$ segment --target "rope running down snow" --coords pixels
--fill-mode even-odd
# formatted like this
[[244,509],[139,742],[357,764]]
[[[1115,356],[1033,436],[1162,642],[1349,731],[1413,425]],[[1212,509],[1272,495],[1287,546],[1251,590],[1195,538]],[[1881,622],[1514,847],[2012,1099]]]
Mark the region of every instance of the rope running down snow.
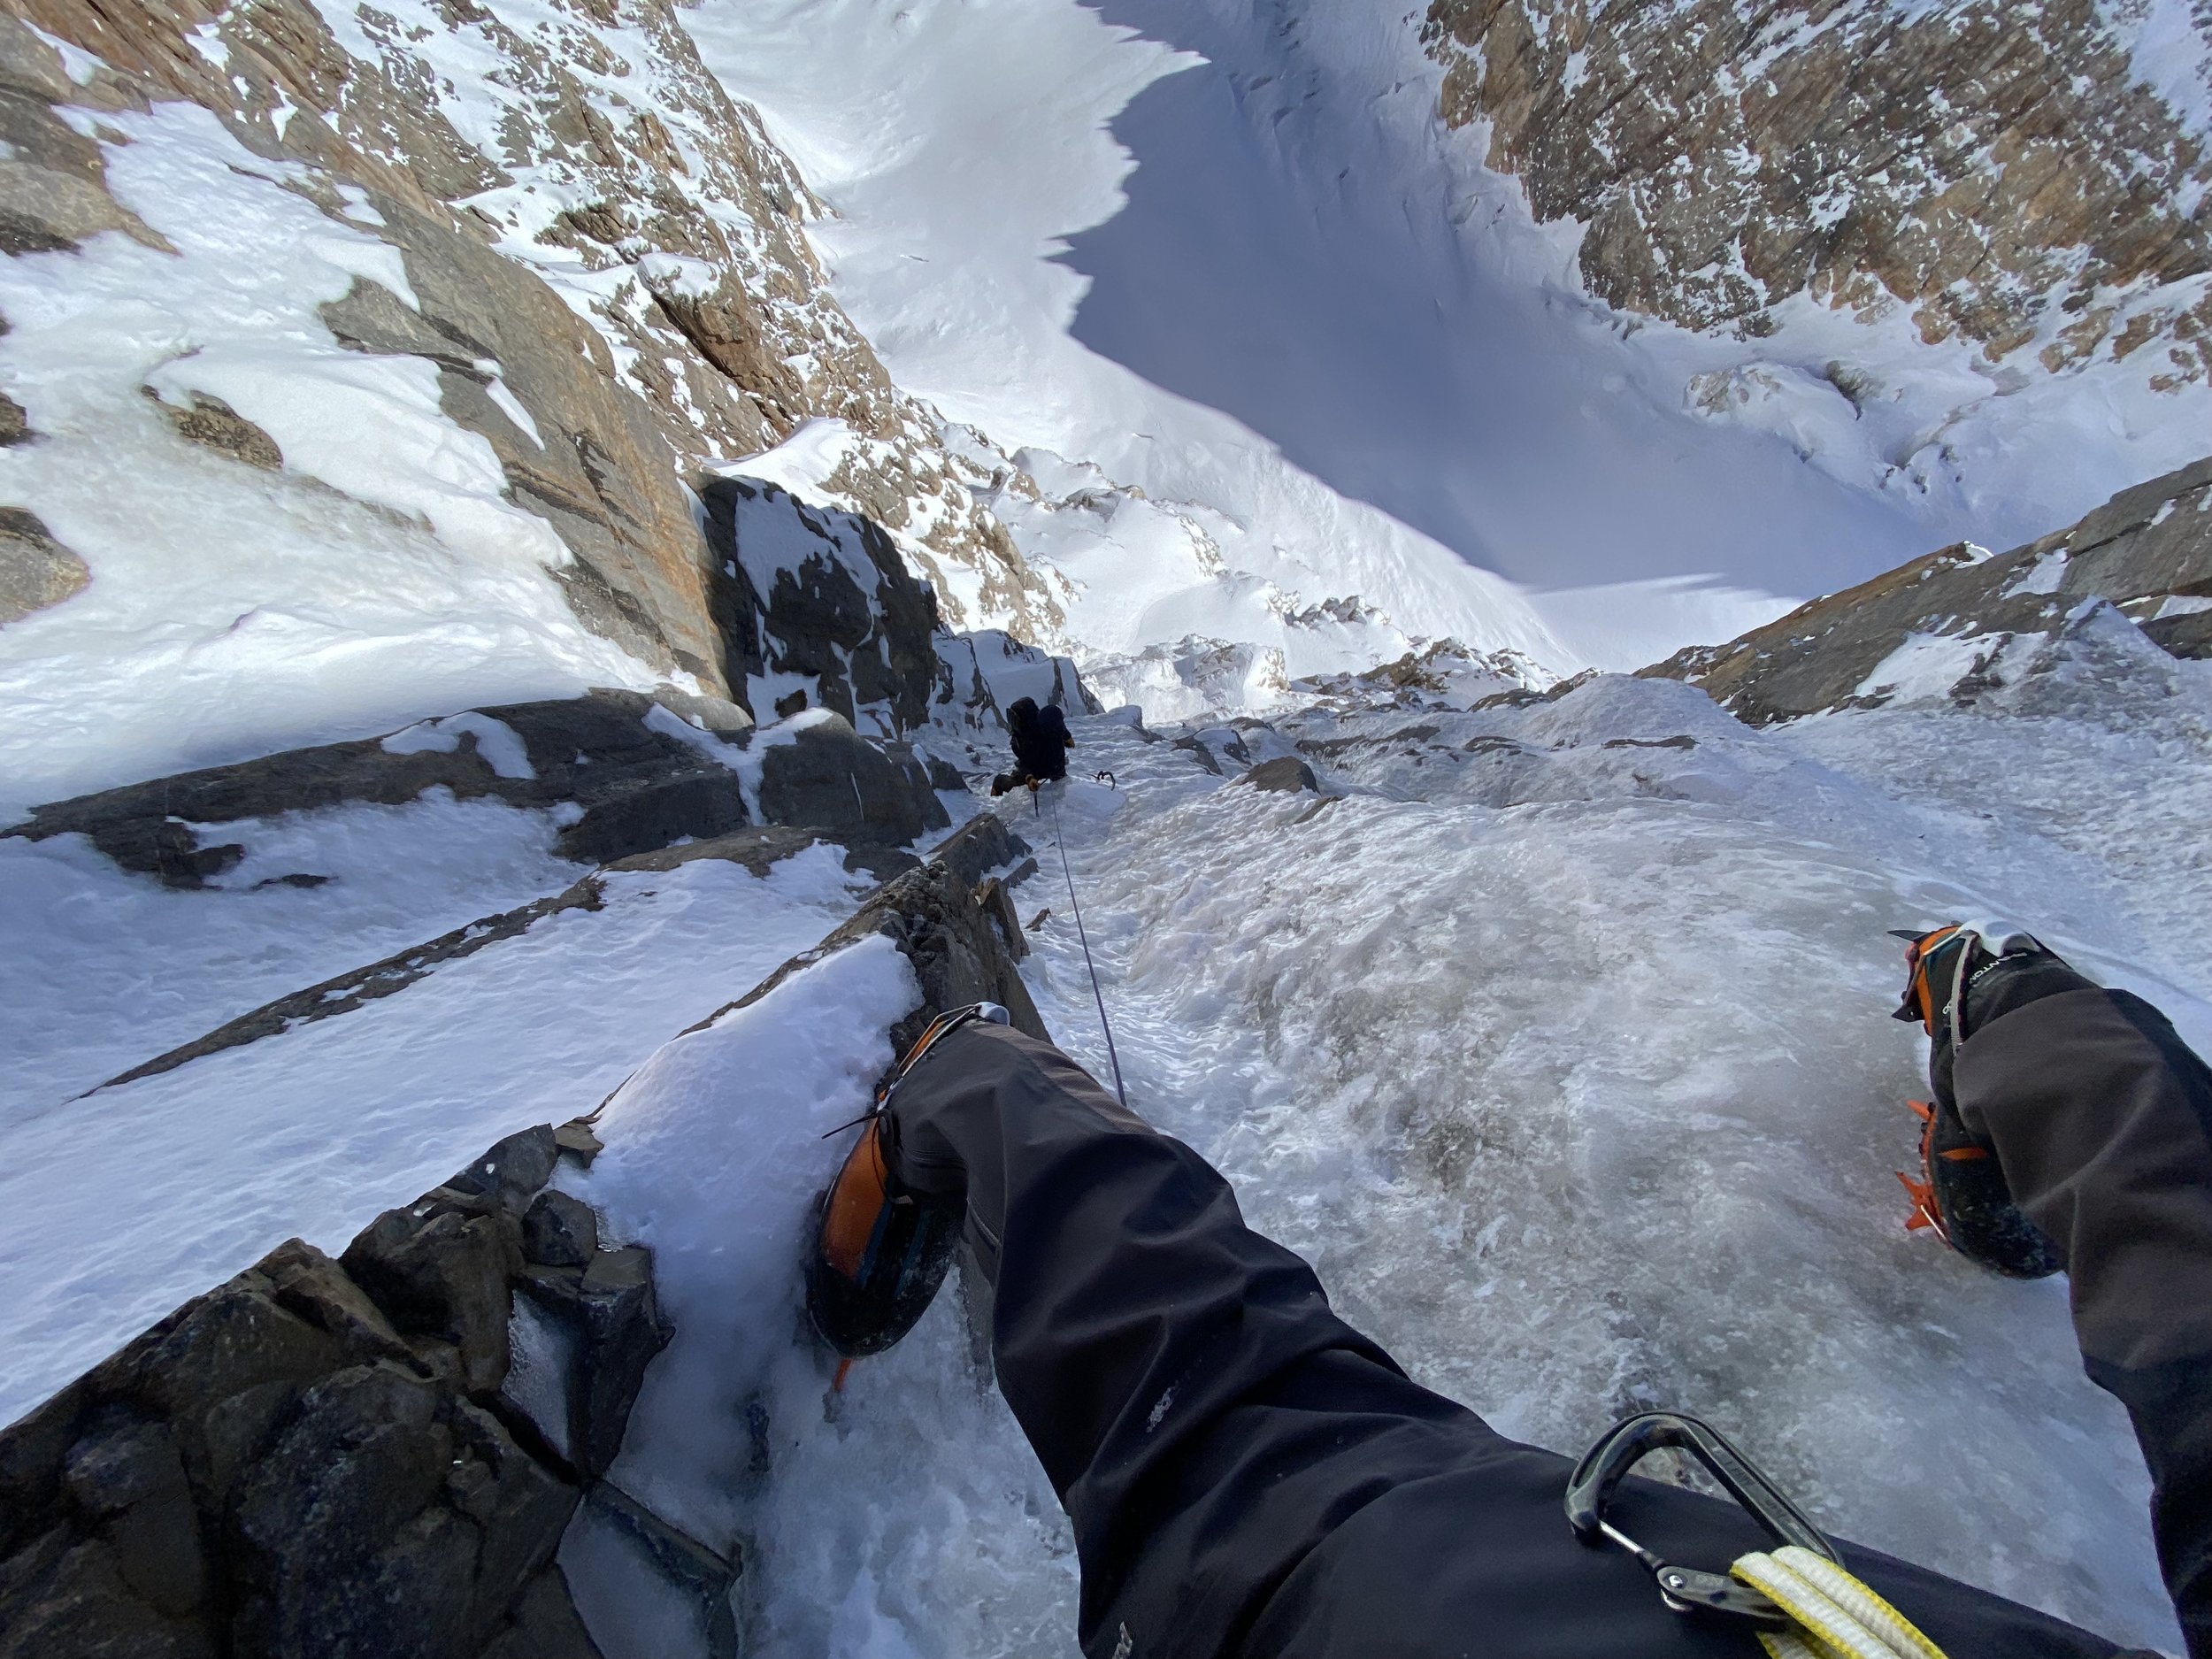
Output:
[[1060,855],[1071,907],[1101,1021],[1118,1099],[1125,1109],[1127,1104],[1118,1058],[1082,918],[1066,850],[1058,807],[1057,794],[1052,797],[1055,838]]

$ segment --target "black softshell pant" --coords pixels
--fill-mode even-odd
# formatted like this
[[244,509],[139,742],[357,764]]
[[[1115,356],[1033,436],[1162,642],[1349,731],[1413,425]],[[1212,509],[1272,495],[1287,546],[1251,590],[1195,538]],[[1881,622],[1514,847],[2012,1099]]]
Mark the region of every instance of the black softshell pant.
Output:
[[2032,969],[2016,975],[2001,972],[1969,996],[1972,1033],[1957,1052],[1954,1071],[1956,1103],[1966,1126],[1991,1140],[2015,1200],[2056,1247],[2068,1269],[2070,1312],[2089,1376],[2126,1405],[2154,1479],[2153,1532],[2191,1655],[2212,1659],[2212,1074],[2157,1010],[2132,994],[2098,987],[2068,970]]
[[[1470,1410],[1411,1383],[1385,1352],[1333,1315],[1315,1274],[1299,1257],[1246,1227],[1228,1184],[1192,1148],[1147,1126],[1051,1046],[999,1026],[970,1025],[937,1045],[892,1101],[896,1173],[919,1189],[966,1206],[966,1234],[994,1286],[993,1346],[1000,1386],[1071,1517],[1081,1567],[1079,1638],[1091,1659],[1168,1659],[1171,1655],[1557,1655],[1562,1659],[1760,1655],[1748,1634],[1663,1611],[1651,1578],[1623,1551],[1578,1545],[1562,1511],[1569,1460],[1501,1437]],[[2114,1644],[1947,1578],[1865,1549],[1847,1549],[1847,1563],[1956,1658],[2114,1655]],[[1729,1504],[1632,1479],[1615,1513],[1617,1525],[1665,1556],[1712,1568],[1767,1541]]]

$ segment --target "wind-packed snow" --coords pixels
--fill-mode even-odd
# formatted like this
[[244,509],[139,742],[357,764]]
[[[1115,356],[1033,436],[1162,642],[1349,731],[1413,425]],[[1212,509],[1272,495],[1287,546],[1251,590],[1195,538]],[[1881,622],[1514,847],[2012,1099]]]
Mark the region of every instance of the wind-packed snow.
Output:
[[[313,902],[333,890],[127,895],[65,849],[54,858],[78,889],[63,915],[142,925],[151,936],[88,941],[58,989],[94,987],[85,1025],[40,1061],[52,1083],[8,1114],[9,1158],[0,1167],[0,1266],[13,1288],[0,1317],[0,1421],[10,1421],[139,1330],[296,1234],[335,1252],[380,1211],[440,1182],[506,1133],[590,1110],[665,1041],[748,989],[849,913],[856,886],[836,848],[818,844],[758,878],[731,864],[701,859],[664,873],[607,873],[603,910],[566,910],[380,1001],[77,1101],[57,1097],[157,1053],[245,1008],[257,976],[273,996],[373,960],[400,927],[370,895],[352,894],[367,923],[352,955],[314,933]],[[414,873],[446,910],[403,942],[417,942],[465,918],[453,881],[473,879],[488,896],[502,878],[468,867],[479,825],[456,810],[425,821],[422,862],[388,864],[376,876],[388,910]],[[319,837],[318,851],[342,856],[376,809],[357,808]],[[70,1019],[55,992],[34,999],[32,1038]],[[165,979],[234,974],[236,1004]],[[508,882],[528,888],[530,858],[507,840]],[[10,919],[48,924],[18,893]],[[376,843],[386,856],[404,849],[405,832]],[[28,988],[19,967],[5,988]]]
[[[322,741],[361,736],[457,708],[573,695],[593,685],[651,687],[657,675],[580,625],[549,571],[569,557],[547,523],[505,500],[506,480],[488,443],[441,412],[434,365],[419,357],[367,356],[341,348],[316,312],[362,277],[409,295],[398,250],[322,211],[295,188],[307,170],[253,156],[197,105],[173,103],[81,120],[103,142],[109,191],[176,248],[173,254],[111,232],[72,252],[29,253],[0,261],[0,376],[41,440],[0,451],[0,488],[89,566],[91,583],[75,597],[0,631],[0,816],[92,789]],[[273,475],[197,448],[172,429],[143,387],[187,407],[195,390],[220,399],[275,439],[286,469]]]

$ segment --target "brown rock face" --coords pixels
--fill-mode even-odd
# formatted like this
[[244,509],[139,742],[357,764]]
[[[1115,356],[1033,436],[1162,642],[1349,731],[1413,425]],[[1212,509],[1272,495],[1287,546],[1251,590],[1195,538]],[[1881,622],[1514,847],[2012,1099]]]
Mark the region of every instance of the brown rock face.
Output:
[[1583,222],[1581,273],[1592,289],[1616,305],[1695,327],[1771,333],[1774,305],[1799,293],[1868,320],[1902,307],[1929,342],[1963,336],[1999,362],[2041,340],[2035,355],[2053,373],[2104,354],[2139,359],[2153,385],[2177,385],[2212,374],[2212,297],[2191,280],[2212,269],[2212,229],[2187,208],[2212,181],[2212,158],[2131,72],[2128,54],[2102,25],[2094,0],[1980,0],[1905,16],[1883,0],[1806,0],[1747,13],[1727,0],[1596,6],[1586,0],[1432,0],[1423,36],[1447,73],[1441,112],[1453,126],[1490,121],[1489,165],[1520,175],[1539,218]]
[[89,572],[82,559],[54,540],[39,518],[18,508],[0,508],[0,626],[14,621],[73,596],[89,582]]

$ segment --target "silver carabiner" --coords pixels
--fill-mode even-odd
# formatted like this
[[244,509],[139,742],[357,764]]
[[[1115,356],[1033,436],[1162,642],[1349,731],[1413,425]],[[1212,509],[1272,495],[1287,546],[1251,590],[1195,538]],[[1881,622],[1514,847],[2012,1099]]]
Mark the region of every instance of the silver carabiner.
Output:
[[1606,1540],[1630,1553],[1655,1578],[1663,1603],[1676,1613],[1718,1613],[1768,1628],[1793,1628],[1794,1621],[1766,1594],[1726,1575],[1680,1566],[1663,1559],[1606,1520],[1606,1510],[1621,1480],[1650,1453],[1666,1448],[1686,1453],[1706,1470],[1777,1543],[1801,1546],[1841,1566],[1837,1549],[1778,1487],[1718,1432],[1698,1419],[1675,1413],[1647,1412],[1624,1418],[1597,1440],[1576,1465],[1565,1496],[1566,1517],[1577,1537],[1588,1545]]

